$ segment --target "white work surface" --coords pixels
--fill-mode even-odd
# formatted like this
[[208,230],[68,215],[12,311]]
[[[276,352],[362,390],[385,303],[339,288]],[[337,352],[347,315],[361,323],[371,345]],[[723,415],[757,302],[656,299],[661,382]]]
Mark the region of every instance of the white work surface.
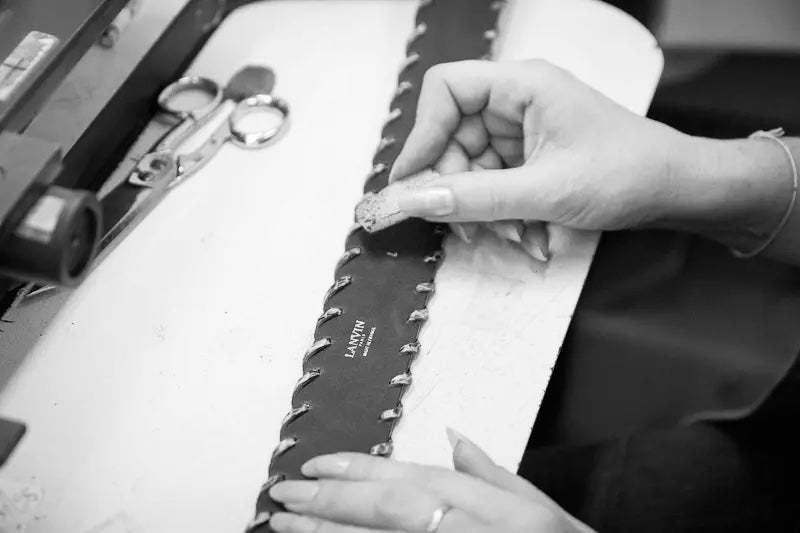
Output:
[[[35,533],[112,533],[239,532],[249,519],[286,411],[328,287],[386,115],[418,3],[409,1],[273,1],[240,9],[223,24],[189,70],[224,82],[246,62],[273,66],[279,80],[275,91],[292,105],[292,125],[286,137],[262,152],[227,147],[204,170],[174,191],[76,291],[20,307],[11,317],[17,321],[0,338],[4,386],[0,398],[1,415],[26,421],[30,430],[0,475],[0,496],[7,510],[0,531],[10,531],[15,519]],[[413,368],[415,381],[404,399],[405,413],[395,433],[396,458],[449,465],[445,426],[450,425],[477,441],[501,464],[516,469],[595,249],[598,235],[560,231],[554,240],[554,260],[545,268],[491,239],[469,247],[450,238],[421,341],[424,348]],[[645,112],[662,68],[662,56],[651,35],[630,18],[595,0],[528,0],[517,2],[505,28],[500,59],[549,58],[636,112]],[[28,512],[13,509],[14,489],[27,486]]]

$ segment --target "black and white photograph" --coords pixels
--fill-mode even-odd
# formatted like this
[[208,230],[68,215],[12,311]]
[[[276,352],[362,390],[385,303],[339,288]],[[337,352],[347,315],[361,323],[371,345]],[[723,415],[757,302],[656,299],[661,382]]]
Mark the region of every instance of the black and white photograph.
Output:
[[800,2],[793,0],[0,0],[0,533],[800,533],[800,344]]

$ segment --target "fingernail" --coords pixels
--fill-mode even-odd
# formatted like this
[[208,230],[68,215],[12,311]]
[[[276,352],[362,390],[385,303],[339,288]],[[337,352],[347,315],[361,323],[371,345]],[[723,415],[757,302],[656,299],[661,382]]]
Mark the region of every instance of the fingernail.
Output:
[[312,500],[318,491],[319,487],[319,483],[312,481],[284,481],[273,486],[269,491],[270,497],[277,501],[284,503],[304,503]]
[[410,216],[434,216],[438,217],[452,214],[455,210],[455,199],[452,191],[446,188],[429,188],[431,189],[411,190],[403,193],[399,195],[398,204],[401,211]]
[[460,447],[466,445],[470,445],[473,443],[461,433],[454,429],[449,427],[445,427],[446,431],[447,437],[453,451],[454,452]]
[[534,245],[528,250],[531,255],[536,259],[542,262],[549,262],[549,254],[544,251],[540,245]]
[[467,244],[472,244],[475,236],[479,229],[478,225],[474,223],[460,223],[456,224],[451,224],[453,231],[461,240]]
[[470,440],[461,433],[450,427],[446,427],[445,431],[447,434],[447,438],[450,442],[450,448],[452,448],[454,454],[457,449],[465,448],[467,447],[479,449],[477,444],[476,444]]
[[460,240],[466,244],[471,244],[471,239],[467,234],[464,228],[461,224],[452,224],[451,227],[454,233]]
[[523,221],[511,221],[507,223],[508,229],[508,239],[518,244],[522,242],[523,235],[525,227]]
[[338,477],[345,474],[350,464],[350,460],[339,455],[333,454],[315,457],[301,466],[301,472],[308,477],[316,477],[329,476]]
[[507,240],[517,243],[521,243],[524,226],[521,222],[511,221],[497,221],[489,224],[490,228],[501,238]]
[[446,431],[452,450],[454,465],[458,466],[465,463],[471,463],[477,460],[481,460],[493,464],[492,460],[485,451],[476,444],[461,433],[447,426]]
[[274,513],[270,519],[269,524],[271,529],[278,533],[313,533],[317,530],[318,524],[316,520],[303,516],[291,513]]
[[466,223],[464,224],[460,224],[470,244],[473,242],[475,237],[479,230],[479,225],[474,223]]
[[541,241],[540,239],[532,238],[527,235],[522,244],[524,250],[535,259],[541,262],[548,262],[550,258],[550,252]]
[[547,225],[543,223],[530,223],[527,227],[524,236],[522,246],[525,251],[535,259],[541,262],[548,262],[550,258],[551,254],[549,247],[549,239]]

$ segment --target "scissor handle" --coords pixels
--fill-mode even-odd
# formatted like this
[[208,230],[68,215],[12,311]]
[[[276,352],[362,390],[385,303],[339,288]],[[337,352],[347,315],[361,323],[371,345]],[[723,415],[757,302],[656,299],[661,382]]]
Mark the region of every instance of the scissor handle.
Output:
[[[165,111],[179,118],[181,122],[168,133],[156,146],[156,150],[174,149],[184,141],[195,129],[195,125],[206,117],[221,104],[224,95],[221,87],[211,79],[197,76],[185,76],[170,84],[162,90],[157,99],[158,105]],[[173,103],[176,95],[186,90],[198,90],[210,95],[210,101],[202,106],[188,110],[177,107]]]
[[[208,78],[197,76],[185,76],[166,86],[160,93],[157,100],[158,105],[164,110],[181,118],[196,118],[207,114],[221,103],[223,96],[223,91],[219,84]],[[196,90],[204,92],[211,96],[211,100],[207,103],[199,107],[188,110],[177,107],[173,103],[176,95],[188,90]]]
[[[275,138],[284,130],[289,118],[289,106],[283,99],[269,94],[258,94],[242,100],[231,114],[228,121],[231,138],[236,145],[246,148],[259,148],[264,146]],[[248,131],[241,127],[244,118],[248,115],[263,111],[265,109],[279,111],[281,118],[279,124],[266,130]]]

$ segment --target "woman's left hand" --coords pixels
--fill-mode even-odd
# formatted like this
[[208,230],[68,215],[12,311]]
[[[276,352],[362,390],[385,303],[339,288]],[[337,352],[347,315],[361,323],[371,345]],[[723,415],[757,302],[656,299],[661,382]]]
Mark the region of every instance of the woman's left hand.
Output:
[[526,533],[584,533],[592,530],[569,515],[547,496],[525,480],[496,465],[480,448],[454,431],[448,431],[453,449],[453,459],[456,470],[406,463],[355,453],[343,453],[317,457],[307,462],[302,469],[303,475],[317,480],[287,481],[276,484],[270,491],[271,498],[283,503],[289,512],[274,514],[270,522],[272,529],[279,533],[363,533],[387,531],[417,533],[487,533],[491,532]]

